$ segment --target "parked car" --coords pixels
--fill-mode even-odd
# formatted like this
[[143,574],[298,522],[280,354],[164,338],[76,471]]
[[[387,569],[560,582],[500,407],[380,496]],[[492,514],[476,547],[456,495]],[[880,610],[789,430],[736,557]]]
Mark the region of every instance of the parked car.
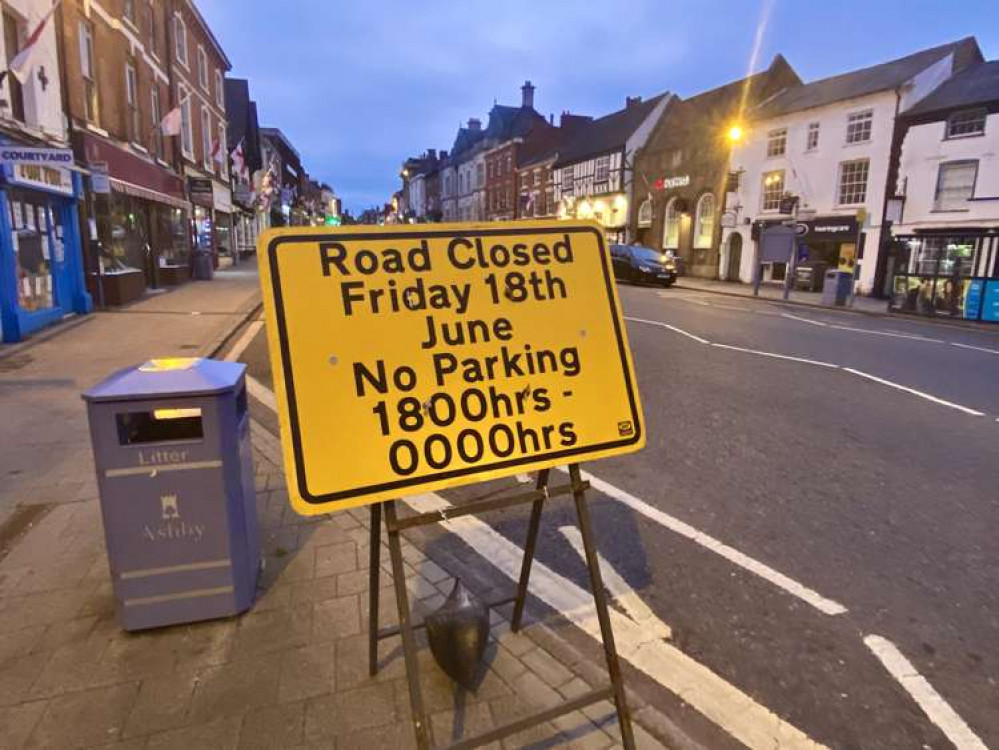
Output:
[[612,244],[610,248],[615,277],[619,280],[634,283],[644,283],[657,284],[669,287],[675,282],[677,275],[675,259],[669,254],[639,245],[630,245]]

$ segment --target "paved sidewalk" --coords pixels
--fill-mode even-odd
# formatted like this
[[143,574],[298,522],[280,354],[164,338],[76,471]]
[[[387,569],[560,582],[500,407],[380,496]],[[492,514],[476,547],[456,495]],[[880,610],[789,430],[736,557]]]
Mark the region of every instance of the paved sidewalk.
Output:
[[[708,292],[741,297],[753,297],[753,286],[749,284],[703,279],[695,277],[683,276],[676,283],[676,288]],[[887,301],[859,295],[854,300],[853,310],[867,314],[888,315]],[[788,301],[795,304],[813,306],[840,310],[852,308],[841,307],[831,308],[821,303],[821,293],[791,291]],[[771,284],[761,284],[759,299],[783,301],[783,287]]]
[[[353,511],[315,518],[299,517],[289,508],[277,438],[255,422],[253,436],[257,499],[265,565],[255,606],[243,616],[129,635],[116,625],[81,391],[113,369],[155,356],[207,353],[256,302],[256,277],[220,275],[211,285],[192,285],[118,313],[98,314],[93,321],[10,356],[0,378],[0,406],[7,417],[0,426],[4,446],[0,501],[10,507],[46,509],[0,557],[0,750],[92,748],[127,750],[236,750],[296,748],[413,748],[404,665],[397,639],[381,646],[382,671],[372,680],[366,670],[368,512]],[[479,687],[473,694],[457,690],[436,666],[421,640],[421,675],[438,747],[461,735],[471,735],[607,683],[597,644],[576,649],[562,637],[567,626],[555,617],[531,621],[520,635],[509,632],[509,608],[493,614],[490,644]],[[473,550],[414,533],[404,545],[408,585],[417,619],[441,604],[457,573],[483,598],[509,583]],[[491,745],[495,747],[615,748],[620,739],[612,706],[607,701]],[[630,690],[639,748],[658,750],[674,725]],[[395,624],[397,617],[386,548],[382,554],[381,626]]]

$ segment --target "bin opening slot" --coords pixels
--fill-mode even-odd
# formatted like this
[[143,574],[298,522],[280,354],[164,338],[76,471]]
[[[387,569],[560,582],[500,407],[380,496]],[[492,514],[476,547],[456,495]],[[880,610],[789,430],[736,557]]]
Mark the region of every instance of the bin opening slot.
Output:
[[149,411],[140,411],[120,413],[116,415],[119,443],[123,445],[198,440],[203,438],[202,412],[200,408],[191,407],[187,408],[162,408]]

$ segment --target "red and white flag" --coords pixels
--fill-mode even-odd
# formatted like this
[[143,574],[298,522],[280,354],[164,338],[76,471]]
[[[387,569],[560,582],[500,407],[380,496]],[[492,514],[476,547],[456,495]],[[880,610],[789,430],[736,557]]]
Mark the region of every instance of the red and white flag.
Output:
[[38,48],[38,42],[48,22],[51,18],[59,4],[59,0],[55,0],[29,36],[24,45],[10,62],[9,70],[21,83],[25,83],[32,69],[31,58]]
[[249,182],[249,176],[247,172],[244,149],[244,139],[241,139],[238,145],[230,154],[232,161],[234,173],[245,181]]
[[181,106],[177,106],[166,114],[162,119],[158,126],[159,130],[166,136],[177,136],[181,134],[182,124]]
[[220,139],[217,138],[213,140],[212,147],[212,160],[220,165],[220,166],[224,164],[225,160],[225,153]]

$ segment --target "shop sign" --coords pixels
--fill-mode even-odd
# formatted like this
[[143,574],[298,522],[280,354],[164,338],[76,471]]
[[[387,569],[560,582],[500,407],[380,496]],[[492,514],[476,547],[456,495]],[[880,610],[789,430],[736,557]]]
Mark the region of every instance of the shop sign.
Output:
[[664,190],[675,189],[689,186],[691,181],[689,174],[672,177],[667,177],[656,180],[655,184],[655,188],[659,190]]
[[982,299],[982,320],[990,322],[999,322],[999,281],[991,280],[985,281],[985,290]]
[[225,213],[231,213],[233,209],[232,203],[231,192],[229,187],[213,180],[213,203],[215,210]]
[[70,170],[65,168],[50,166],[40,163],[15,162],[11,164],[10,182],[21,186],[43,190],[69,196],[73,195],[73,184]]
[[818,241],[826,240],[835,241],[847,241],[856,240],[859,225],[854,217],[824,217],[805,221],[800,221],[795,224],[795,230],[797,235],[807,240]]
[[731,211],[722,212],[720,219],[720,226],[723,228],[734,228],[737,224],[737,216],[735,212]]
[[74,162],[73,150],[67,149],[22,147],[18,146],[5,146],[0,148],[0,164],[9,165],[27,164],[36,165],[44,165],[54,167],[71,167]]
[[188,190],[192,203],[205,207],[211,208],[214,203],[214,191],[213,180],[206,178],[188,177]]
[[261,280],[291,501],[298,513],[313,514],[585,460],[633,452],[644,446],[645,434],[635,378],[603,231],[595,222],[528,222],[513,228],[481,229],[459,224],[358,227],[285,228],[266,232],[260,240]]
[[101,194],[110,194],[111,188],[107,162],[95,162],[87,165],[91,172],[90,179],[91,189],[94,193]]

